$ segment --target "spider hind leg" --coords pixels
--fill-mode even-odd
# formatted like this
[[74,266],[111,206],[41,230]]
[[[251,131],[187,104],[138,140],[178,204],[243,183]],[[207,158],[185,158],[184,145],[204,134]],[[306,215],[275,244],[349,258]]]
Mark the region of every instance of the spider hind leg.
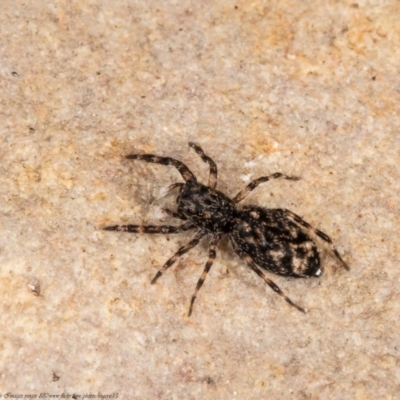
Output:
[[317,236],[326,242],[330,247],[332,251],[341,264],[346,270],[350,270],[350,268],[347,264],[342,258],[339,253],[332,241],[330,237],[323,232],[313,227],[299,216],[289,210],[284,210],[285,215],[290,219],[302,227],[312,232]]
[[290,299],[273,281],[266,276],[262,270],[261,271],[248,254],[240,250],[235,243],[231,240],[235,252],[241,259],[245,261],[248,266],[273,290],[282,297],[292,306],[298,310],[303,313],[307,313],[306,309],[299,306]]

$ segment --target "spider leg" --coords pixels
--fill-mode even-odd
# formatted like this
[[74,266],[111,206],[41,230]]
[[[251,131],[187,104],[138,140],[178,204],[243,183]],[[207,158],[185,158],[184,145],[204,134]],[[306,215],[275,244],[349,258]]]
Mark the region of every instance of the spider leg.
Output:
[[329,244],[330,247],[333,252],[342,265],[346,270],[350,270],[350,268],[345,262],[340,255],[338,251],[329,236],[327,235],[323,232],[313,227],[299,216],[296,214],[287,209],[283,210],[286,216],[291,220],[305,228],[309,230],[315,234],[320,238]]
[[197,154],[199,154],[204,162],[209,164],[210,170],[209,181],[209,185],[207,185],[213,189],[215,189],[217,184],[217,175],[218,175],[216,163],[208,156],[205,154],[201,147],[192,142],[189,142],[189,147],[193,148]]
[[135,233],[161,234],[181,233],[182,232],[196,227],[190,222],[185,223],[185,224],[178,226],[163,225],[159,226],[149,225],[148,226],[142,225],[122,225],[108,226],[103,228],[103,230],[110,231],[117,231]]
[[301,312],[306,313],[306,309],[303,308],[294,303],[278,286],[261,271],[248,254],[238,249],[232,239],[231,241],[235,252],[240,258],[244,260],[249,267],[262,279],[270,286],[272,290],[273,290],[287,301],[290,305],[294,307]]
[[164,165],[173,165],[180,173],[185,181],[196,181],[196,177],[194,175],[186,165],[180,161],[169,157],[162,157],[151,154],[131,154],[124,157],[130,159],[135,159],[140,160],[151,163],[156,163]]
[[163,211],[174,218],[176,218],[182,220],[187,220],[187,218],[183,215],[180,214],[173,211],[168,208],[162,208]]
[[216,256],[216,250],[215,250],[218,242],[221,236],[217,235],[212,238],[209,249],[209,257],[202,274],[199,279],[197,283],[196,287],[191,299],[190,306],[188,314],[188,316],[191,316],[193,308],[194,303],[198,292],[202,286],[210,269],[211,269],[213,262]]
[[285,175],[281,173],[275,173],[273,174],[268,176],[264,176],[254,180],[248,184],[245,188],[236,195],[232,201],[235,203],[237,203],[244,199],[244,198],[260,184],[268,181],[272,179],[279,179],[279,178],[296,181],[300,179],[299,177]]
[[153,279],[152,278],[151,284],[153,284],[160,278],[163,273],[175,263],[178,258],[187,252],[198,244],[201,239],[205,236],[207,232],[206,231],[202,231],[200,230],[193,238],[193,239],[184,246],[181,247],[163,266],[156,274]]

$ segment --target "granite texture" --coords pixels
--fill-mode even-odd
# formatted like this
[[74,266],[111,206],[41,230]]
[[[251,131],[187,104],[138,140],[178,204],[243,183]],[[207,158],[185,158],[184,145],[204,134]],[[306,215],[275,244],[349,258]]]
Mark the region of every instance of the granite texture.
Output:
[[[4,397],[47,394],[99,398],[107,394],[122,399],[398,399],[400,391],[400,239],[400,23],[399,1],[157,1],[5,1],[0,4],[0,326],[0,392]],[[260,186],[243,203],[290,209],[331,236],[352,271],[343,270],[325,245],[319,241],[325,274],[318,280],[298,280],[269,276],[297,303],[311,310],[306,316],[289,306],[241,262],[224,241],[218,249],[217,259],[196,301],[193,316],[187,317],[190,298],[207,258],[207,239],[173,266],[154,286],[149,281],[168,258],[194,235],[190,231],[179,235],[141,235],[101,231],[101,227],[114,223],[177,223],[161,212],[161,206],[174,206],[174,195],[165,196],[167,186],[182,179],[174,168],[123,159],[129,152],[154,153],[179,158],[207,183],[208,168],[187,145],[188,140],[200,144],[219,166],[219,188],[232,197],[253,178],[277,172],[302,176],[300,182],[274,181]]]

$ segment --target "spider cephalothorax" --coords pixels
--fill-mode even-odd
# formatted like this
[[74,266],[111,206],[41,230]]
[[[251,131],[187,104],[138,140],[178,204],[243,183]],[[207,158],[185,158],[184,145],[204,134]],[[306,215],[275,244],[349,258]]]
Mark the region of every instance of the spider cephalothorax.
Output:
[[159,226],[125,225],[108,226],[103,230],[123,231],[137,233],[156,233],[163,234],[178,233],[192,229],[197,229],[196,235],[172,257],[164,265],[156,274],[151,283],[153,284],[182,255],[197,245],[204,236],[210,235],[209,257],[191,300],[189,311],[190,317],[198,291],[203,284],[216,256],[216,246],[223,235],[228,235],[234,252],[276,292],[290,304],[304,313],[305,309],[292,302],[264,273],[261,268],[279,275],[295,277],[319,277],[322,273],[318,248],[306,231],[310,231],[329,244],[335,255],[346,269],[350,269],[339,254],[331,240],[326,234],[314,228],[297,215],[287,209],[270,209],[249,205],[240,208],[236,204],[242,200],[261,183],[274,179],[298,180],[299,178],[277,173],[254,180],[232,199],[216,189],[217,179],[217,167],[213,160],[204,153],[200,146],[189,142],[189,146],[193,148],[210,167],[210,173],[208,186],[199,183],[194,175],[184,163],[169,157],[161,157],[149,154],[130,154],[126,158],[167,165],[173,165],[181,174],[186,183],[174,183],[170,188],[180,190],[177,199],[177,212],[165,209],[169,215],[186,222],[179,226],[163,225]]

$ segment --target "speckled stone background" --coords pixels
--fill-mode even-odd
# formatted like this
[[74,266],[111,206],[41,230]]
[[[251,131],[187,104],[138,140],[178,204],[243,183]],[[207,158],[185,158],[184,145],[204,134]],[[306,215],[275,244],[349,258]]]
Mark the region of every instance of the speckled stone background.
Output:
[[[36,395],[108,395],[125,399],[397,399],[400,395],[400,199],[400,1],[304,1],[166,1],[146,0],[2,1],[0,7],[0,320],[0,393],[5,396]],[[161,211],[162,205],[174,206],[174,195],[165,196],[167,186],[182,179],[174,168],[123,159],[126,153],[139,152],[173,156],[185,162],[206,183],[209,169],[186,143],[196,141],[219,165],[219,188],[232,197],[253,178],[279,171],[303,177],[299,182],[275,181],[261,185],[243,203],[291,209],[331,236],[352,271],[347,273],[319,240],[325,275],[316,280],[294,280],[269,275],[295,302],[310,309],[306,316],[290,307],[234,255],[226,241],[219,246],[217,259],[196,301],[193,316],[187,317],[190,299],[207,257],[208,240],[203,241],[152,286],[149,281],[168,258],[194,235],[190,231],[179,235],[140,235],[102,231],[100,227],[115,223],[178,223]]]

